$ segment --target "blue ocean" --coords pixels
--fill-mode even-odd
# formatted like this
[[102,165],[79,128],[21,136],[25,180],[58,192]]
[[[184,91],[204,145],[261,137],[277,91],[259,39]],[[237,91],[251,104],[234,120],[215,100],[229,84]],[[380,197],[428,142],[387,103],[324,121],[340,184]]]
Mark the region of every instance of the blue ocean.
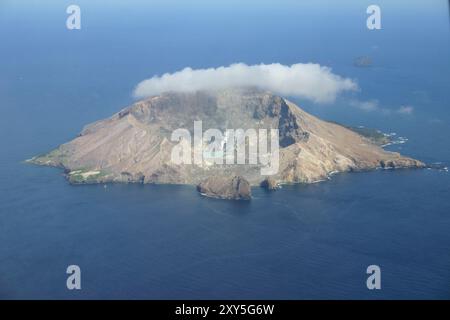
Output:
[[[0,299],[450,299],[450,174],[444,169],[450,162],[450,13],[448,1],[376,1],[381,9],[381,30],[368,30],[366,9],[373,1],[200,1],[23,1],[1,0],[0,8]],[[70,186],[59,169],[25,164],[24,160],[48,151],[74,138],[86,124],[109,116],[134,102],[133,89],[143,79],[188,67],[199,68],[226,66],[237,62],[249,64],[270,63],[294,64],[311,62],[330,67],[334,73],[358,82],[359,91],[341,96],[332,104],[321,104],[290,98],[306,111],[322,118],[354,126],[365,126],[406,138],[408,142],[385,147],[430,164],[438,164],[435,169],[405,170],[382,170],[334,175],[331,180],[309,185],[288,185],[275,192],[253,188],[254,199],[246,203],[204,198],[192,186],[119,184]],[[81,267],[82,290],[68,290],[66,269],[70,264]],[[76,3],[81,9],[81,30],[68,30],[66,7]],[[381,290],[367,290],[368,265],[378,265],[381,270]],[[371,65],[357,65],[357,57],[370,57]],[[356,106],[368,100],[376,107],[367,110]]]

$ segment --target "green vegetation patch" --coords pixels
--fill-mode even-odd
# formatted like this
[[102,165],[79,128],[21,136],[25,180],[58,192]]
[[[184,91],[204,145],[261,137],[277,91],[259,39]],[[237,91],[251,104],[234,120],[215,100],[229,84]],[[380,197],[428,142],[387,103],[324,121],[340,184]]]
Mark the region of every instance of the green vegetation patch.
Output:
[[106,175],[106,173],[101,171],[102,170],[88,169],[77,169],[79,170],[74,170],[68,173],[67,175],[70,183],[76,184],[93,183],[97,183],[101,181]]

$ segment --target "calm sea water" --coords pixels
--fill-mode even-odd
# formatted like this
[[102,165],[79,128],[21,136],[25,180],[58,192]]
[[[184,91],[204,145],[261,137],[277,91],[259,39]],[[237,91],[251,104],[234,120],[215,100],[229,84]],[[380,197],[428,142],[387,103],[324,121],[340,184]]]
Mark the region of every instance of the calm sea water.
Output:
[[[84,298],[266,298],[309,299],[450,298],[450,177],[447,172],[436,170],[381,171],[336,175],[329,181],[312,185],[285,186],[282,190],[270,193],[254,188],[254,199],[248,203],[207,199],[198,195],[194,187],[141,185],[70,186],[58,169],[24,165],[22,161],[72,139],[85,124],[110,115],[133,101],[131,94],[134,86],[144,78],[186,67],[215,67],[235,62],[256,63],[279,63],[316,62],[331,67],[335,73],[356,79],[362,90],[352,96],[341,97],[333,105],[318,105],[295,99],[305,110],[324,118],[354,125],[366,125],[407,137],[409,141],[392,149],[428,162],[450,163],[448,135],[450,131],[450,26],[448,2],[379,1],[382,11],[382,31],[368,31],[365,25],[367,1],[349,1],[339,5],[324,1],[314,4],[297,4],[293,1],[211,4],[205,1],[195,1],[188,5],[175,2],[133,3],[121,4],[113,1],[101,6],[87,1],[77,1],[82,10],[82,30],[69,32],[65,27],[66,7],[73,2],[3,1],[0,5],[0,298]],[[382,272],[382,290],[370,292],[366,287],[366,267],[372,264],[380,265]],[[82,291],[66,290],[66,267],[72,264],[80,265],[82,272]],[[349,106],[349,100],[378,101],[379,110],[368,112]],[[371,56],[374,65],[367,68],[354,67],[353,62],[357,56]],[[415,107],[411,115],[397,114],[396,109],[405,105]]]

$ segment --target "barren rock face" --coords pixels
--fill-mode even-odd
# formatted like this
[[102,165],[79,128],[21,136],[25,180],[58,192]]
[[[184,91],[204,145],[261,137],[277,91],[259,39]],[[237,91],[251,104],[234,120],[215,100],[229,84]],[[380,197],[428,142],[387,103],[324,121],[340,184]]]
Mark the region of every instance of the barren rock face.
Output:
[[262,187],[267,189],[268,190],[275,190],[279,188],[279,186],[275,179],[271,177],[267,177],[266,179],[262,181],[261,186]]
[[178,93],[166,93],[137,102],[106,119],[95,122],[85,127],[79,136],[47,154],[33,158],[31,162],[38,164],[63,167],[71,183],[124,182],[190,184],[196,185],[210,177],[229,177],[240,176],[253,185],[258,185],[268,177],[261,175],[261,164],[227,164],[219,165],[175,164],[171,158],[172,149],[179,141],[171,141],[171,135],[177,128],[185,128],[193,135],[194,121],[202,121],[203,131],[212,128],[220,129],[223,133],[227,129],[279,129],[279,169],[271,178],[280,183],[309,183],[325,179],[332,172],[338,172],[375,169],[380,167],[397,168],[424,167],[422,162],[386,151],[360,135],[342,126],[321,120],[305,112],[297,106],[283,98],[268,92],[249,89],[229,89],[212,92]]
[[209,197],[225,199],[236,200],[251,200],[251,188],[249,182],[244,178],[239,176],[229,177],[215,177],[213,176],[208,178],[202,182],[197,186],[198,191],[202,194]]

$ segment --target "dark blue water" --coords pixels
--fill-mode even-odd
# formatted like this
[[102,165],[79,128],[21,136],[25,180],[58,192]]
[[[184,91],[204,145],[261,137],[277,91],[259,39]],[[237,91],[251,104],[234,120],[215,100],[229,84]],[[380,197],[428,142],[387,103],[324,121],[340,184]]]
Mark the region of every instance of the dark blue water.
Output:
[[[144,78],[186,67],[215,67],[235,62],[256,63],[279,63],[315,62],[332,67],[335,73],[356,79],[361,89],[359,93],[339,98],[333,105],[318,105],[294,99],[308,111],[325,118],[355,125],[364,125],[395,132],[409,139],[408,143],[390,148],[425,161],[450,163],[448,135],[450,128],[450,21],[447,1],[419,2],[378,2],[382,9],[382,31],[368,31],[365,26],[367,2],[301,4],[291,1],[248,3],[228,1],[219,5],[200,0],[189,4],[156,2],[149,5],[139,1],[127,5],[111,2],[102,6],[88,1],[77,1],[82,10],[82,30],[69,32],[65,27],[67,1],[18,3],[2,0],[0,10],[0,298],[279,298],[295,299],[326,298],[429,298],[450,299],[450,175],[443,171],[431,170],[381,171],[337,175],[330,181],[312,185],[287,186],[273,194],[255,188],[252,202],[233,202],[207,199],[198,195],[193,187],[140,185],[70,186],[58,169],[25,165],[22,161],[72,139],[85,124],[110,115],[133,101],[131,95],[134,86]],[[370,292],[366,287],[366,267],[372,264],[380,265],[382,272],[382,290]],[[66,290],[66,267],[72,264],[80,265],[82,272],[82,291]],[[349,107],[349,100],[378,100],[379,110],[368,112]],[[365,55],[372,57],[373,66],[359,69],[353,65],[354,58]],[[408,116],[395,111],[403,105],[414,106],[414,112]]]

